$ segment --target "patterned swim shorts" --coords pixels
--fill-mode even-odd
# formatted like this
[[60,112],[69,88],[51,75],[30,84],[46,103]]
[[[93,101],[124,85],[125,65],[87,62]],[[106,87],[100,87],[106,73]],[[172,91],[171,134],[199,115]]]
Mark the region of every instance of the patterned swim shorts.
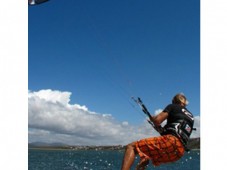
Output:
[[151,160],[154,166],[158,166],[162,163],[164,163],[173,162],[178,160],[183,156],[184,152],[184,148],[182,144],[178,138],[172,135],[162,135],[164,136],[154,137],[148,138],[140,140],[136,142],[136,149],[141,159],[145,159],[143,158],[149,159]]

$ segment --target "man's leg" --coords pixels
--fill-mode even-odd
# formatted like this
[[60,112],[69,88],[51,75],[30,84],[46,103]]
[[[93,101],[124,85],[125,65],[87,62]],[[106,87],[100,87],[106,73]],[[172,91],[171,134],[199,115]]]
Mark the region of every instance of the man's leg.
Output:
[[122,165],[122,166],[121,170],[130,170],[130,168],[132,165],[134,161],[136,154],[137,154],[135,148],[135,142],[132,143],[128,145],[127,145],[123,160]]

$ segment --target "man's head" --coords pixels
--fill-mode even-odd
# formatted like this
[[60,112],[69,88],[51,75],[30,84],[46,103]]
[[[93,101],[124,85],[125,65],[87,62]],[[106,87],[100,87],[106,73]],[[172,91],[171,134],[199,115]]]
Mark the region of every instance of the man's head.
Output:
[[172,102],[172,104],[179,104],[184,106],[188,105],[188,102],[186,98],[183,93],[178,93],[180,94],[177,94],[173,97]]

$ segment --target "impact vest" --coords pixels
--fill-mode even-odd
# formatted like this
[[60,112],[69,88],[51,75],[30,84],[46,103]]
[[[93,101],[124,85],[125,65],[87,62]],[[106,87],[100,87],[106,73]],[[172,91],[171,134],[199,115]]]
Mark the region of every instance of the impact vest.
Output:
[[164,133],[163,131],[162,135],[168,134],[171,134],[179,138],[184,146],[186,147],[187,144],[193,129],[194,122],[194,118],[192,114],[186,108],[179,105],[173,104],[169,104],[164,110],[164,112],[168,112],[169,115],[167,119],[167,123],[164,127]]

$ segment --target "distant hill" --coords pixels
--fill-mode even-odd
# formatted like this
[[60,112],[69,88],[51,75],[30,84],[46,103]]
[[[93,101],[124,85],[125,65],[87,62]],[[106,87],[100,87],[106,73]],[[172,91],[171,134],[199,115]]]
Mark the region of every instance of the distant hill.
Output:
[[200,149],[200,137],[198,138],[193,138],[189,139],[189,141],[187,147],[190,149]]
[[32,142],[34,143],[29,143],[28,145],[29,149],[31,147],[56,147],[69,146],[69,145],[63,143],[59,143],[55,142],[57,143],[52,143],[38,142]]
[[[49,143],[39,142],[35,142],[33,143],[29,143],[28,146],[29,149],[65,149],[82,150],[121,150],[125,149],[125,146],[120,145],[110,146],[74,146],[62,143]],[[189,148],[187,149],[200,149],[200,138],[191,138],[188,143],[187,147]]]

